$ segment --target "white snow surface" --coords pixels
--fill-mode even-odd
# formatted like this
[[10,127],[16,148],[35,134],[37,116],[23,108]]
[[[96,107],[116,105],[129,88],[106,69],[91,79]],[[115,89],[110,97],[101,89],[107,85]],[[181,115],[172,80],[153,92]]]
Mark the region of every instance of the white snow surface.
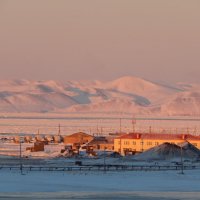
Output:
[[179,174],[178,171],[140,172],[137,171],[133,172],[88,172],[81,173],[79,172],[33,172],[25,173],[25,175],[21,175],[18,171],[0,171],[0,197],[7,199],[17,198],[40,199],[126,199],[151,199],[148,197],[152,197],[151,200],[164,198],[165,199],[199,199],[200,189],[199,181],[200,181],[200,170],[195,170],[193,171],[185,171],[185,174]]
[[[24,171],[22,176],[19,170],[0,169],[0,199],[69,199],[141,199],[139,200],[147,199],[149,200],[165,198],[163,199],[191,199],[195,200],[200,198],[200,187],[199,183],[200,179],[200,169],[190,170],[184,170],[184,174],[180,174],[180,171],[119,171],[115,172],[107,171],[105,172],[101,171],[97,172],[93,171],[55,171],[57,172],[49,171]],[[60,159],[53,161],[59,164],[68,165],[72,162],[75,162],[71,159]],[[103,162],[103,160],[88,159],[84,159],[84,162],[90,162],[94,163]],[[111,163],[112,159],[110,158],[106,158],[106,163]],[[151,163],[142,163],[146,165]],[[142,165],[141,161],[138,165]],[[120,159],[117,159],[119,164]]]

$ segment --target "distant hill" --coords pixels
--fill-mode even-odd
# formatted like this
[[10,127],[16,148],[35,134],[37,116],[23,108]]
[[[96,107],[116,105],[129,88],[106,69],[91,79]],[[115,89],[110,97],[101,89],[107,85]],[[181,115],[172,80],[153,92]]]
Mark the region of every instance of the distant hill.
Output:
[[60,82],[51,80],[47,81],[13,80],[0,80],[0,111],[9,113],[18,112],[59,112],[86,112],[119,113],[124,112],[137,115],[167,115],[172,116],[179,115],[183,115],[195,116],[200,115],[200,85],[196,84],[179,83],[174,85],[151,82],[138,77],[126,76],[112,81],[102,82],[97,80],[91,81],[74,81]]

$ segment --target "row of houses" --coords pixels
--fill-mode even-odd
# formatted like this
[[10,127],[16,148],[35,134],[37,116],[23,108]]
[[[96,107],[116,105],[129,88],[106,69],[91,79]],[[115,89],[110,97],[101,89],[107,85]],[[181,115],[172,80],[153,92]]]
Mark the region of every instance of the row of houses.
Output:
[[93,153],[96,150],[105,150],[114,151],[114,137],[112,136],[108,137],[98,136],[93,136],[82,132],[78,132],[71,135],[64,136],[62,135],[42,135],[36,134],[38,135],[32,136],[30,135],[21,137],[19,136],[14,136],[12,140],[13,140],[14,143],[26,142],[24,143],[33,143],[33,147],[27,147],[26,151],[27,150],[29,150],[32,152],[40,151],[44,151],[44,147],[45,145],[62,143],[65,147],[66,150],[70,150],[70,153],[71,151],[73,156],[74,154],[72,153],[76,152],[78,153],[80,149],[85,150],[89,153]]
[[69,136],[65,136],[64,139],[64,143],[67,145],[71,145],[73,149],[79,149],[85,143],[85,147],[88,151],[93,150],[108,150],[117,152],[123,155],[139,153],[147,150],[151,148],[162,144],[166,142],[174,144],[179,144],[184,142],[187,141],[194,145],[195,146],[200,149],[200,136],[196,136],[189,134],[178,134],[156,133],[131,133],[119,135],[110,135],[106,137],[96,137],[89,135],[85,133],[79,132],[80,133],[76,133]]
[[120,136],[112,135],[114,136],[100,137],[96,137],[89,135],[85,133],[76,133],[71,135],[64,138],[64,143],[73,146],[73,148],[78,149],[81,145],[85,144],[85,148],[89,150],[89,149],[96,150],[109,150],[117,152],[123,155],[139,153],[147,150],[151,148],[162,144],[166,142],[178,145],[186,141],[190,143],[200,149],[200,136],[196,136],[189,134],[178,134],[156,133],[133,133],[123,134]]
[[114,137],[112,136],[102,137],[104,136],[93,136],[82,132],[78,132],[71,135],[67,136],[64,137],[64,144],[69,147],[75,151],[81,150],[80,149],[80,147],[83,151],[85,149],[87,153],[92,153],[96,150],[105,150],[114,151]]
[[15,143],[19,143],[21,138],[22,138],[22,141],[28,143],[43,142],[47,144],[50,143],[59,143],[63,142],[63,136],[59,135],[37,135],[35,136],[29,135],[27,136],[22,137],[18,136],[14,136],[13,139],[13,140]]
[[[189,134],[181,134],[151,133],[131,133],[119,135],[111,135],[103,137],[104,136],[93,136],[83,132],[79,132],[71,135],[63,136],[58,135],[54,136],[49,136],[49,140],[47,140],[47,137],[36,137],[36,142],[41,142],[44,144],[48,144],[48,141],[56,143],[64,143],[65,146],[72,151],[79,151],[80,149],[84,149],[90,153],[96,150],[106,150],[118,152],[122,155],[133,154],[142,152],[166,142],[175,144],[179,144],[185,141],[189,142],[195,146],[200,149],[200,136],[196,136]],[[26,141],[31,141],[30,139]]]

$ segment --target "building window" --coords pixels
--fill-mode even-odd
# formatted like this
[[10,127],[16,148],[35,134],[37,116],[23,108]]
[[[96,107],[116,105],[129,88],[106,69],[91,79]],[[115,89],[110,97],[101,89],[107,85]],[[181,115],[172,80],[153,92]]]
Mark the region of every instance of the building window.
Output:
[[129,145],[129,141],[124,141],[124,145]]
[[134,141],[131,143],[134,145],[136,145],[136,142]]
[[121,141],[118,141],[118,145],[122,144],[121,143]]
[[159,146],[159,142],[155,142],[156,147],[158,144]]
[[147,142],[147,145],[150,146],[152,145],[152,142]]

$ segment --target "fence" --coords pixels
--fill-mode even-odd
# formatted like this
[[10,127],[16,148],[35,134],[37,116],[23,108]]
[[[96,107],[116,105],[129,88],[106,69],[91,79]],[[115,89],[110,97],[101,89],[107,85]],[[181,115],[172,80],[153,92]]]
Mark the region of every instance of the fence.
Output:
[[[22,169],[24,171],[158,171],[177,170],[181,170],[182,168],[182,166],[180,165],[174,165],[176,166],[168,165],[164,166],[154,165],[144,165],[140,166],[136,165],[84,165],[82,166],[67,166],[63,167],[57,166],[23,166]],[[20,166],[0,166],[0,170],[4,170],[6,169],[11,171],[12,170],[21,170]],[[198,169],[200,168],[194,165],[189,165],[191,166],[183,166],[184,171],[185,170],[191,170]]]

